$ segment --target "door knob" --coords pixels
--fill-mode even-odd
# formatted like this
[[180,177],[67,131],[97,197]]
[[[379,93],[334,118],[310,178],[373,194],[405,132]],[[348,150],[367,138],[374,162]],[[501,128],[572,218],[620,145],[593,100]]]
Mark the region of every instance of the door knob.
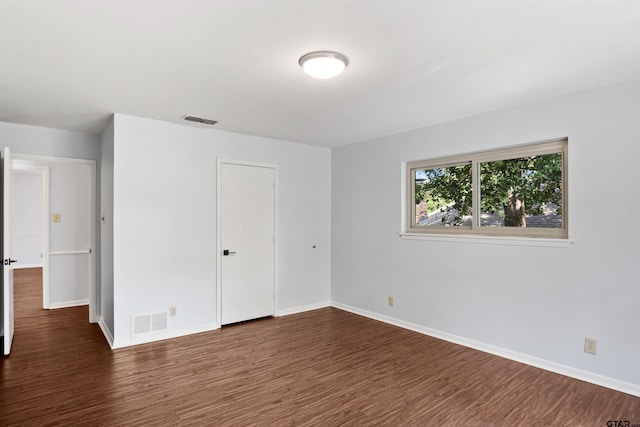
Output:
[[235,251],[231,251],[227,249],[224,249],[223,252],[223,256],[235,255],[236,253]]

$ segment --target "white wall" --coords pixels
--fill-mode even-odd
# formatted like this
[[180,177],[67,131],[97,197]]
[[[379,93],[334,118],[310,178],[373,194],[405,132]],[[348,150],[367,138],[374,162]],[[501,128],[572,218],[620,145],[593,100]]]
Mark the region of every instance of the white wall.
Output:
[[[279,177],[277,262],[277,312],[284,312],[314,305],[329,304],[330,297],[330,149],[322,148],[157,121],[116,114],[114,134],[113,190],[114,346],[130,345],[138,342],[210,329],[216,326],[216,158],[220,157],[279,164]],[[169,331],[164,335],[131,338],[131,315],[165,312],[173,305],[177,306],[178,316],[170,319]]]
[[42,267],[43,241],[43,173],[36,171],[14,170],[12,174],[11,187],[11,219],[11,242],[12,248],[10,255],[19,262],[13,268]]
[[85,133],[63,130],[0,122],[0,146],[10,148],[13,153],[17,153],[74,158],[99,160],[100,150],[100,140],[98,136]]
[[100,213],[101,235],[100,239],[101,245],[101,292],[100,311],[102,320],[101,325],[105,330],[111,345],[113,340],[114,321],[113,280],[113,187],[114,180],[113,171],[114,143],[114,122],[112,117],[109,123],[101,135],[101,170],[100,188],[101,208]]
[[[625,84],[557,98],[340,148],[332,150],[332,299],[338,303],[453,335],[635,385],[636,393],[640,391],[638,312],[640,298],[640,228],[636,226],[640,203],[636,162],[640,159],[640,80]],[[569,235],[576,242],[565,248],[555,248],[400,240],[402,162],[431,158],[568,136],[569,140]],[[595,357],[582,351],[585,336],[598,339],[598,353]],[[395,296],[395,308],[387,307],[387,295]]]
[[[50,216],[49,220],[50,234],[50,266],[49,276],[50,290],[49,294],[51,307],[60,307],[87,304],[89,299],[91,257],[87,250],[92,249],[91,239],[92,215],[91,206],[91,191],[92,179],[90,166],[85,164],[65,163],[50,163]],[[54,222],[52,218],[56,214],[60,214],[60,222]]]

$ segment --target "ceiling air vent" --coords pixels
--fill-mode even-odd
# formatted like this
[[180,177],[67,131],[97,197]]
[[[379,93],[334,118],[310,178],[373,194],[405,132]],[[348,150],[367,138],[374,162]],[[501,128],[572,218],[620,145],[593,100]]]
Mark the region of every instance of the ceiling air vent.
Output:
[[184,120],[199,123],[210,125],[214,125],[218,123],[217,121],[209,119],[206,119],[198,117],[187,115],[183,117]]

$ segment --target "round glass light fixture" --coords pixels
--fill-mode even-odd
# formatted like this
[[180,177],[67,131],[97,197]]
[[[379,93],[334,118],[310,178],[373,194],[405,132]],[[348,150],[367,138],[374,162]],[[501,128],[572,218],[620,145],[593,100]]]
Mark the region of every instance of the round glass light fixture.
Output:
[[334,77],[342,73],[348,64],[348,59],[344,55],[337,52],[327,51],[316,51],[303,55],[299,60],[299,64],[307,74],[315,78],[322,79],[326,79]]

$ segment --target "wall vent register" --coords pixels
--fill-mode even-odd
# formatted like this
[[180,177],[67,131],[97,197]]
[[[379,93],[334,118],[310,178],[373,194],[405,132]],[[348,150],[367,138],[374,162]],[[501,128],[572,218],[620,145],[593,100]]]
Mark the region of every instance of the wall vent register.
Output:
[[214,120],[197,117],[195,116],[187,115],[183,117],[184,120],[193,122],[198,123],[210,125],[214,125],[218,123],[218,121]]
[[160,312],[162,313],[145,314],[132,317],[132,336],[134,336],[167,329],[168,316],[166,312]]

